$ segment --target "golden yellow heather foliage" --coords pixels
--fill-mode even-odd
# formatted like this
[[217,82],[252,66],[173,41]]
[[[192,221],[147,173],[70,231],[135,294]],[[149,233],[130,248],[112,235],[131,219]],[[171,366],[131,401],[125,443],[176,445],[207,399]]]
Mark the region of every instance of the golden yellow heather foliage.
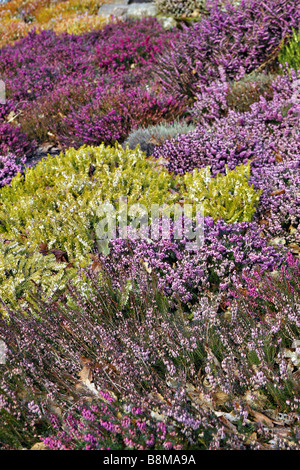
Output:
[[103,2],[100,0],[85,0],[81,1],[77,0],[60,1],[42,0],[37,0],[33,2],[16,0],[14,0],[4,5],[0,5],[0,48],[7,44],[10,44],[27,35],[32,29],[41,30],[52,30],[58,33],[80,34],[101,28],[106,24],[106,19],[98,15],[99,8]]

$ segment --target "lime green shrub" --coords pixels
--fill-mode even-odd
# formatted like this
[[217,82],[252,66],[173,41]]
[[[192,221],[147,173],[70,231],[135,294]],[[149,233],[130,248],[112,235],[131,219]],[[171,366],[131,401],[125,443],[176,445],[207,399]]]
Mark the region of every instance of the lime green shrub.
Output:
[[279,62],[284,66],[288,63],[288,67],[294,69],[295,71],[300,70],[300,30],[298,31],[293,30],[293,33],[287,44],[283,45],[282,46],[279,52],[278,57]]
[[103,215],[99,209],[104,201],[113,204],[118,217],[119,201],[126,196],[128,206],[137,203],[142,204],[149,210],[152,204],[169,205],[185,200],[204,204],[205,215],[216,218],[223,217],[227,222],[250,221],[260,196],[247,184],[251,168],[242,166],[224,176],[218,175],[216,179],[212,178],[208,168],[183,176],[170,174],[163,165],[163,161],[147,158],[138,146],[133,150],[117,144],[113,147],[100,146],[96,147],[84,146],[77,150],[72,148],[56,157],[50,157],[40,161],[36,167],[27,169],[24,176],[18,175],[12,179],[11,186],[4,186],[0,191],[0,296],[9,306],[19,302],[26,305],[29,290],[39,285],[43,287],[46,296],[63,293],[68,278],[75,276],[79,269],[87,267],[92,261],[92,254],[97,245],[97,226]]
[[194,170],[193,173],[188,173],[184,175],[184,182],[186,186],[186,196],[191,199],[191,202],[202,205],[205,216],[211,216],[215,219],[222,218],[228,223],[232,223],[244,221],[251,221],[253,215],[256,209],[262,191],[255,191],[254,186],[249,186],[248,181],[250,177],[250,162],[246,165],[241,165],[234,170],[229,171],[226,165],[226,175],[220,173],[214,178],[211,177],[210,166],[199,170]]

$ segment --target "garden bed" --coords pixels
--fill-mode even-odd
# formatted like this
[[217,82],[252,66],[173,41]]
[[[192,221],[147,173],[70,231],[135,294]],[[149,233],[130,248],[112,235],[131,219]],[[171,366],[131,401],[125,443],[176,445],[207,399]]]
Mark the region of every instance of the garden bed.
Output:
[[100,1],[13,0],[0,7],[0,78],[5,87],[0,106],[0,448],[4,450],[32,449],[69,450],[299,450],[300,330],[299,294],[300,220],[300,56],[299,39],[300,11],[298,2],[287,0],[247,0],[239,2],[210,2],[190,2],[185,12],[176,0],[154,2],[162,15],[180,15],[176,25],[164,28],[160,18],[151,17],[104,20],[99,14]]

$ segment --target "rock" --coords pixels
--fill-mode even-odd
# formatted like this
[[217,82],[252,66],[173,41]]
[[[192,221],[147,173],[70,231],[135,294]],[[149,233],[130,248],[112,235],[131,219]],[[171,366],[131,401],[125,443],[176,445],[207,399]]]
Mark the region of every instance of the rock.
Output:
[[155,5],[149,2],[141,2],[143,3],[136,2],[128,4],[129,0],[125,0],[125,2],[121,3],[115,3],[105,4],[101,6],[98,12],[99,15],[106,18],[115,17],[120,19],[124,19],[130,17],[136,18],[149,17],[154,17],[159,13]]
[[101,6],[98,12],[98,14],[102,17],[104,17],[108,18],[112,16],[118,18],[123,18],[127,11],[128,6],[125,2],[121,4],[122,3],[114,4],[116,3],[110,4],[105,4]]
[[133,3],[128,6],[128,7],[126,16],[131,17],[139,18],[146,17],[154,17],[158,14],[158,10],[156,6],[154,4],[148,3]]
[[105,4],[110,4],[110,5],[114,4],[121,5],[119,4],[125,5],[129,5],[127,4],[131,2],[128,0],[105,0]]

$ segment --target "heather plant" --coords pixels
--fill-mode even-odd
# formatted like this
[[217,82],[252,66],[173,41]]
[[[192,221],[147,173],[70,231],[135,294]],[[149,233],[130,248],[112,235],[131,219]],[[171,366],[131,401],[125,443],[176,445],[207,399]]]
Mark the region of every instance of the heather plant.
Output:
[[[246,354],[241,353],[241,357],[236,357],[235,364],[239,364],[239,371],[245,357],[248,362],[248,370],[245,370],[244,374],[240,373],[238,381],[251,384],[252,391],[260,391],[266,401],[265,406],[269,405],[272,410],[276,407],[284,411],[293,410],[297,415],[299,411],[298,395],[299,391],[299,317],[300,312],[299,307],[299,260],[290,253],[287,257],[287,263],[273,273],[266,273],[262,276],[258,271],[251,277],[245,276],[247,287],[243,290],[235,291],[236,300],[229,309],[229,314],[231,326],[235,332],[231,338],[233,342],[232,347],[236,351],[238,342],[246,345]],[[227,342],[225,355],[231,356],[230,346]],[[234,386],[234,374],[232,374],[231,386]],[[223,379],[219,376],[215,383]]]
[[226,115],[220,118],[220,103],[225,103],[225,97],[217,98],[216,106],[213,98],[211,107],[206,109],[204,114],[201,102],[195,104],[195,116],[199,110],[199,123],[195,130],[166,142],[161,146],[156,147],[153,153],[154,157],[164,157],[168,170],[180,174],[210,165],[214,177],[217,173],[225,171],[225,164],[231,170],[241,163],[251,162],[251,168],[275,164],[279,161],[294,160],[299,157],[299,104],[298,100],[299,80],[295,72],[291,70],[291,76],[279,76],[272,82],[273,96],[272,100],[268,100],[261,95],[258,102],[254,103],[250,106],[250,111],[241,113],[232,109],[226,110]]
[[57,121],[54,122],[54,127],[50,129],[57,137],[60,144],[65,147],[72,146],[79,148],[82,144],[94,145],[98,145],[103,142],[106,144],[113,144],[117,141],[122,142],[126,139],[131,129],[148,124],[153,125],[160,123],[162,121],[172,121],[178,116],[183,115],[187,106],[174,98],[163,93],[157,93],[138,86],[134,88],[111,87],[109,92],[99,93],[91,103],[78,109],[73,109],[62,120],[63,132],[57,132],[55,126]]
[[161,57],[159,64],[155,69],[156,76],[165,90],[172,92],[174,96],[187,97],[193,102],[198,82],[208,84],[214,79],[218,78],[218,69],[221,65],[224,69],[228,80],[236,80],[243,69],[247,74],[254,71],[270,58],[285,36],[292,33],[292,28],[297,28],[299,23],[299,9],[297,3],[291,0],[252,0],[240,2],[240,5],[234,5],[231,1],[223,2],[222,9],[218,2],[207,2],[208,13],[192,26],[184,27],[182,32]]
[[281,162],[274,166],[257,169],[253,169],[250,181],[256,189],[260,188],[261,194],[258,208],[254,216],[256,220],[260,220],[266,234],[275,243],[285,245],[289,245],[297,250],[297,245],[300,241],[299,227],[300,219],[300,194],[299,190],[300,176],[300,169],[299,160],[291,160],[293,161]]
[[[65,146],[72,145],[78,146],[91,143],[97,144],[103,141],[107,143],[127,135],[131,125],[136,125],[140,122],[146,122],[147,117],[151,120],[158,121],[164,117],[168,119],[185,112],[186,105],[175,100],[155,90],[147,91],[147,84],[142,75],[136,70],[133,77],[131,74],[115,75],[105,75],[95,83],[83,78],[74,78],[67,83],[62,83],[50,92],[45,93],[36,100],[24,106],[21,113],[18,117],[19,124],[29,137],[42,142],[50,140]],[[135,105],[135,113],[130,108],[131,102]]]
[[[74,76],[74,79],[79,72],[81,76],[88,66],[88,61],[84,63],[82,56],[85,47],[81,47],[80,37],[65,34],[58,36],[53,31],[44,31],[40,32],[32,31],[24,38],[19,41],[17,46],[6,46],[0,50],[1,62],[1,73],[7,84],[7,97],[16,101],[23,100],[30,101],[34,101],[45,92],[51,92],[55,87],[59,83],[66,81],[66,77]],[[32,53],[33,49],[35,53],[33,57]]]
[[120,37],[118,42],[115,42],[113,35],[110,41],[100,43],[100,45],[95,47],[95,52],[97,64],[104,72],[124,71],[139,66],[148,65],[149,61],[156,62],[155,57],[162,53],[162,42],[158,37],[156,41],[151,40],[151,36],[147,34],[141,32],[143,31],[132,28],[130,36],[127,31],[126,37]]
[[282,45],[278,54],[278,60],[283,66],[287,66],[295,70],[300,70],[300,30],[297,31],[293,30],[292,34],[288,42]]
[[26,35],[32,29],[32,25],[29,24],[19,18],[11,17],[3,19],[1,14],[1,20],[0,31],[1,35],[0,42],[0,48],[10,43],[13,43]]
[[44,8],[51,3],[51,0],[35,0],[31,1],[25,0],[23,3],[18,0],[12,2],[12,5],[2,6],[1,10],[5,17],[8,12],[19,14],[23,19],[29,23],[33,20],[35,12],[41,8]]
[[76,405],[76,409],[60,420],[54,415],[50,418],[54,434],[42,439],[48,450],[133,450],[155,450],[159,449],[166,450],[183,450],[184,439],[171,423],[157,420],[141,408],[133,406],[128,407],[128,411],[123,409],[121,404],[108,394],[102,393],[107,402],[98,402],[92,405],[86,404]]
[[[203,229],[194,222],[186,220],[186,227],[191,228],[192,234],[187,236],[183,233],[181,238],[177,235],[182,228],[182,219],[170,224],[170,232],[166,238],[162,237],[153,243],[151,239],[144,237],[138,239],[131,237],[129,232],[127,239],[119,239],[111,240],[109,244],[109,254],[100,256],[101,262],[109,272],[115,289],[119,289],[122,275],[134,275],[141,265],[148,271],[157,276],[159,288],[176,304],[179,300],[186,308],[208,292],[225,292],[231,284],[243,285],[242,273],[251,272],[256,268],[265,271],[271,271],[279,268],[283,261],[283,252],[276,247],[269,246],[266,238],[262,236],[262,229],[258,223],[250,222],[240,222],[232,224],[227,224],[221,219],[215,221],[210,217],[204,217],[203,224]],[[200,241],[199,246],[191,246],[191,239],[197,244],[197,237]]]
[[6,121],[8,121],[8,122],[13,118],[15,118],[17,108],[16,104],[13,100],[9,99],[6,99],[4,104],[1,104],[0,109],[0,120],[1,124]]
[[[188,431],[200,426],[200,422],[189,408],[188,401],[167,385],[167,376],[186,375],[196,344],[187,321],[179,313],[170,321],[168,314],[168,303],[155,288],[142,296],[135,294],[125,306],[121,295],[110,289],[107,283],[102,286],[91,272],[87,274],[93,283],[89,301],[70,285],[70,291],[77,308],[66,310],[64,304],[45,303],[39,316],[40,301],[37,296],[34,301],[36,315],[27,323],[23,311],[9,311],[10,323],[1,320],[1,335],[7,346],[7,364],[1,375],[1,389],[6,392],[1,412],[2,416],[6,416],[7,426],[1,426],[1,440],[8,445],[13,441],[15,447],[28,437],[25,432],[20,436],[17,427],[10,426],[18,412],[14,407],[15,402],[20,407],[19,424],[26,415],[30,420],[32,434],[49,422],[48,413],[55,409],[66,419],[65,433],[60,431],[60,420],[55,418],[53,428],[59,440],[52,436],[46,437],[45,442],[51,448],[83,448],[85,437],[84,427],[92,437],[86,444],[92,448],[110,447],[119,448],[122,444],[129,448],[140,446],[161,448],[173,444],[174,448],[181,442],[174,441],[178,435],[184,440],[185,432],[179,428],[189,426]],[[89,396],[96,401],[89,412],[85,403],[76,410],[83,416],[69,417],[62,414],[69,399]],[[132,414],[152,420],[145,426],[142,422],[129,426],[128,417]],[[91,370],[90,379],[77,380],[81,370]],[[162,414],[165,401],[160,401],[159,396],[174,403]],[[13,368],[17,363],[21,376],[26,375],[25,382],[20,381]],[[84,310],[84,321],[78,321],[77,307]],[[168,331],[169,343],[165,343],[165,331]],[[96,431],[99,417],[103,425]],[[28,348],[29,328],[31,332],[30,348]],[[85,329],[84,342],[80,340]],[[164,414],[168,422],[164,426]],[[128,377],[124,383],[124,372]],[[118,355],[118,365],[114,362]],[[144,432],[144,439],[139,430]],[[134,310],[132,301],[136,302]],[[100,373],[105,369],[107,374]],[[87,419],[82,421],[84,415]]]
[[12,153],[16,155],[23,163],[26,161],[26,157],[30,155],[34,150],[36,145],[34,141],[28,139],[27,135],[22,132],[21,128],[13,125],[8,122],[2,121],[4,122],[0,122],[0,154],[5,155]]
[[[48,1],[43,5],[38,5],[38,8],[35,8],[33,12],[35,19],[38,23],[48,23],[52,20],[63,17],[67,20],[67,17],[73,14],[82,14],[87,13],[91,15],[97,15],[99,8],[99,1],[95,0],[84,0],[80,2],[73,0],[69,0],[61,2],[52,2]],[[32,7],[32,3],[30,6]]]
[[152,82],[152,66],[168,43],[173,32],[165,32],[160,24],[152,17],[137,21],[131,20],[109,24],[99,30],[77,36],[65,33],[58,35],[52,31],[32,31],[16,45],[9,45],[0,50],[1,63],[0,72],[7,86],[7,98],[18,105],[19,112],[16,122],[31,138],[43,142],[54,141],[64,147],[73,145],[78,147],[84,144],[114,143],[125,139],[132,127],[136,127],[146,124],[155,124],[163,120],[173,120],[182,116],[186,108],[184,100],[180,101],[161,91]]
[[238,112],[245,112],[251,110],[251,104],[259,101],[262,96],[269,102],[273,97],[274,92],[273,81],[277,76],[270,74],[253,72],[249,74],[244,74],[239,80],[227,80],[224,68],[219,66],[219,78],[213,81],[209,84],[197,83],[197,91],[195,95],[195,102],[191,110],[192,115],[194,120],[198,122],[208,122],[210,123],[227,115],[230,108]]
[[[53,90],[57,84],[67,83],[71,79],[81,77],[82,80],[87,78],[93,83],[105,73],[118,71],[122,73],[126,70],[132,71],[142,65],[145,73],[149,74],[148,67],[156,61],[158,56],[175,33],[165,32],[160,24],[153,18],[146,18],[140,21],[130,20],[109,24],[100,30],[76,36],[64,33],[59,35],[52,31],[32,31],[15,45],[8,45],[0,50],[1,63],[0,72],[7,81],[7,88],[8,98],[33,100],[44,93]],[[128,57],[126,51],[129,47],[133,57]],[[134,49],[138,43],[139,47],[134,54]],[[31,54],[34,49],[34,56]]]
[[49,0],[36,2],[23,2],[17,1],[10,1],[5,5],[0,4],[0,14],[1,22],[0,29],[1,33],[0,46],[11,44],[25,36],[34,29],[43,30],[52,30],[58,33],[80,34],[101,28],[105,25],[105,19],[98,15],[99,2],[89,1],[78,2],[73,0],[67,1],[57,1],[53,2]]
[[[170,302],[157,287],[155,277],[147,275],[147,289],[135,278],[124,302],[124,290],[114,290],[108,278],[102,284],[91,269],[84,273],[92,281],[88,298],[70,284],[68,288],[74,300],[74,308],[67,308],[64,300],[44,302],[38,294],[33,297],[36,316],[26,316],[22,310],[9,311],[10,322],[0,318],[0,335],[7,347],[7,362],[1,370],[0,383],[2,398],[0,429],[3,448],[30,447],[38,438],[53,450],[76,449],[192,449],[299,449],[296,433],[299,410],[297,373],[299,366],[297,343],[299,335],[299,262],[289,254],[284,267],[273,275],[257,272],[245,277],[246,290],[233,289],[234,300],[226,305],[219,296],[202,298],[187,317],[180,308],[170,310]],[[287,424],[284,442],[280,439],[281,423]],[[253,437],[254,432],[261,434],[259,440]]]
[[[278,107],[278,113],[285,115],[287,111],[292,108],[297,113],[295,98],[296,90],[298,86],[298,76],[296,71],[292,70],[290,79],[284,74],[282,78],[271,74],[257,73],[244,74],[238,81],[227,81],[223,66],[219,68],[219,78],[211,82],[208,86],[200,83],[196,86],[200,89],[196,94],[194,104],[190,111],[195,121],[201,123],[207,122],[211,124],[212,122],[228,115],[230,108],[238,113],[251,112],[252,108],[251,105],[264,100],[268,102],[273,101],[274,105]],[[270,106],[263,111],[270,111]],[[284,100],[289,102],[285,105]]]
[[16,115],[15,113],[16,108],[12,100],[7,100],[6,104],[0,105],[0,187],[10,183],[11,179],[20,172],[23,172],[25,163],[36,147],[36,143],[29,138],[20,128],[10,124],[10,120],[14,119]]
[[131,131],[128,136],[124,143],[124,146],[128,145],[130,149],[135,149],[138,144],[142,151],[146,153],[147,156],[151,156],[153,153],[155,147],[163,144],[165,140],[169,140],[182,134],[186,134],[190,131],[195,129],[195,124],[186,122],[182,120],[169,123],[165,122],[155,125],[144,127],[139,127]]
[[95,15],[74,13],[73,15],[68,14],[64,17],[55,19],[53,18],[47,23],[40,26],[39,25],[39,29],[44,30],[52,30],[59,34],[66,32],[66,33],[74,35],[78,35],[100,29],[104,27],[106,23],[106,19],[99,15]]
[[[97,91],[98,87],[96,89],[85,83],[80,80],[72,80],[70,83],[59,86],[30,103],[26,103],[18,119],[21,127],[30,139],[36,139],[39,143],[50,141],[58,142],[60,135],[65,136],[68,130],[64,124],[64,119],[77,108],[88,106],[95,95]],[[104,91],[104,87],[99,86]]]
[[8,153],[6,156],[0,155],[0,186],[8,185],[11,181],[14,176],[23,171],[23,166],[26,161],[26,157],[21,160],[17,158],[15,154]]
[[[135,449],[140,450],[299,449],[299,294],[300,245],[299,230],[299,143],[300,83],[297,68],[297,33],[300,20],[298,2],[278,0],[207,1],[204,9],[196,2],[159,1],[162,6],[181,8],[176,14],[198,16],[196,24],[165,31],[156,19],[114,21],[104,26],[96,0],[54,2],[12,0],[0,8],[0,46],[30,32],[17,43],[0,48],[0,76],[6,83],[7,101],[0,108],[0,449],[25,449],[40,441],[52,450]],[[35,167],[25,168],[36,151],[36,143],[54,143],[65,152],[43,160]],[[142,205],[150,215],[145,224],[131,212],[124,218],[119,205],[126,201],[127,207]],[[110,238],[102,220],[107,208],[123,226]],[[160,207],[160,219],[151,213],[152,204]],[[183,211],[187,202],[193,209],[189,215]]]
[[200,123],[210,123],[228,114],[228,109],[227,96],[229,93],[230,87],[223,68],[219,66],[219,77],[217,80],[213,80],[211,84],[205,84],[197,83],[197,92],[195,96],[195,102],[190,111],[195,122]]

